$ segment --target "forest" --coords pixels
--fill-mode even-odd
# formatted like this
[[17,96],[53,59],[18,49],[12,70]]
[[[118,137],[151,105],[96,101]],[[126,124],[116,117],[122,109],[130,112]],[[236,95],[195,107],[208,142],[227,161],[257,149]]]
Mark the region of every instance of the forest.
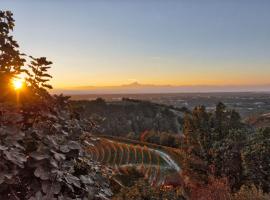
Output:
[[[262,128],[254,127],[243,122],[240,115],[234,110],[228,108],[222,103],[218,103],[213,112],[207,111],[203,105],[198,105],[191,111],[183,110],[183,119],[179,120],[167,109],[154,108],[150,109],[151,104],[143,104],[142,110],[147,110],[149,122],[145,126],[149,132],[134,138],[137,142],[152,143],[161,146],[172,147],[179,157],[173,156],[180,165],[180,180],[177,185],[173,184],[167,184],[151,185],[139,170],[132,168],[126,169],[125,178],[130,180],[127,185],[119,184],[114,177],[117,172],[112,167],[96,162],[89,154],[91,144],[98,136],[97,129],[99,121],[80,115],[77,105],[70,101],[68,96],[60,95],[53,95],[49,92],[52,87],[49,83],[52,77],[49,71],[54,64],[45,57],[36,57],[28,55],[21,51],[17,42],[13,36],[15,21],[11,11],[0,11],[0,160],[0,199],[21,200],[30,200],[109,199],[122,200],[126,199],[143,200],[173,199],[194,200],[270,200],[270,125]],[[169,128],[177,133],[179,127],[175,126],[175,122],[182,124],[182,137],[173,137],[174,144],[167,139],[171,137],[159,139],[167,133],[161,133]],[[159,120],[153,119],[152,109],[156,109],[163,114]],[[126,130],[126,134],[132,131],[140,133],[146,128],[135,127],[134,130]],[[132,113],[136,111],[138,116],[144,116],[137,109],[131,106]],[[160,124],[161,130],[154,126],[152,131],[150,124]],[[115,132],[117,127],[109,127],[113,130],[106,133]],[[125,128],[118,134],[123,136]],[[111,114],[110,109],[104,116]],[[132,123],[132,115],[128,115]],[[116,105],[113,109],[117,109]]]

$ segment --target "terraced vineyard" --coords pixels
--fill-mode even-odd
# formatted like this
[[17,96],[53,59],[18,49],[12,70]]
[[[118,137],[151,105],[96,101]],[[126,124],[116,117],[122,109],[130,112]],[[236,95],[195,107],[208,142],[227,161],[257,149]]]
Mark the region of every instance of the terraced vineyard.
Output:
[[129,168],[134,168],[142,172],[152,185],[157,185],[170,184],[172,181],[172,176],[174,180],[179,180],[181,170],[178,163],[166,152],[162,148],[158,148],[158,146],[149,144],[149,145],[130,140],[126,140],[122,138],[116,138],[104,136],[105,137],[99,137],[91,138],[88,144],[88,150],[92,160],[111,167],[113,168],[116,174],[125,172]]

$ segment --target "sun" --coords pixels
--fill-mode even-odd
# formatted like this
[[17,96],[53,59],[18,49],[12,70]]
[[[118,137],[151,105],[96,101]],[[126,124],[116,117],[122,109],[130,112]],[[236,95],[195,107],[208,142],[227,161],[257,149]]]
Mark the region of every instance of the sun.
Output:
[[12,84],[15,90],[19,90],[22,89],[24,82],[24,80],[23,79],[15,78],[12,80]]

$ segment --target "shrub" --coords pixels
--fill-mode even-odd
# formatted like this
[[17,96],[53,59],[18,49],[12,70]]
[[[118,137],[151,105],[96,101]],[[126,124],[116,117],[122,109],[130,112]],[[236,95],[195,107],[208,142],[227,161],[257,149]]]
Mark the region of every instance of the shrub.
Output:
[[216,179],[212,177],[211,177],[208,184],[204,185],[197,185],[196,187],[192,187],[190,193],[190,200],[230,200],[231,198],[230,188],[228,182],[226,178]]
[[235,194],[233,196],[232,200],[268,200],[270,199],[270,195],[268,194],[263,193],[263,191],[262,190],[255,187],[254,185],[250,186],[243,185],[239,191]]
[[154,187],[144,180],[138,180],[133,186],[125,188],[122,188],[120,192],[115,196],[111,199],[116,200],[165,200],[183,200],[185,199],[182,194],[182,190],[179,188],[172,188]]
[[[103,176],[102,169],[94,163],[90,161],[85,151],[85,142],[83,135],[86,134],[78,119],[74,118],[72,112],[69,108],[68,98],[63,96],[51,96],[47,90],[52,87],[47,83],[51,77],[47,72],[52,63],[43,57],[32,60],[30,67],[33,71],[22,69],[26,61],[23,56],[19,51],[17,42],[9,35],[14,26],[14,20],[11,12],[5,11],[0,11],[0,94],[0,193],[0,199],[23,200],[52,200],[56,199],[60,200],[77,199],[105,199],[112,195],[109,186],[107,179]],[[11,80],[22,73],[26,73],[25,86],[19,100],[14,101],[14,92],[10,87]]]
[[265,128],[255,132],[249,139],[246,146],[245,147],[242,152],[243,164],[246,177],[247,180],[246,180],[249,184],[253,184],[257,187],[262,188],[264,192],[270,192],[270,155],[270,128]]

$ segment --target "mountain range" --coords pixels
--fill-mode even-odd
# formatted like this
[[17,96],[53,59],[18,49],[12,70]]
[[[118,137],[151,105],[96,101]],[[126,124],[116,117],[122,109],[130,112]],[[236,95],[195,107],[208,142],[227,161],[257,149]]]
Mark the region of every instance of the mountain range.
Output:
[[179,93],[183,92],[187,93],[200,92],[270,92],[270,84],[260,85],[221,85],[216,86],[210,85],[187,85],[183,86],[165,85],[143,84],[136,82],[132,82],[134,83],[115,86],[88,86],[74,87],[63,89],[54,89],[52,93],[77,94],[123,94],[128,93],[132,94],[141,93]]

